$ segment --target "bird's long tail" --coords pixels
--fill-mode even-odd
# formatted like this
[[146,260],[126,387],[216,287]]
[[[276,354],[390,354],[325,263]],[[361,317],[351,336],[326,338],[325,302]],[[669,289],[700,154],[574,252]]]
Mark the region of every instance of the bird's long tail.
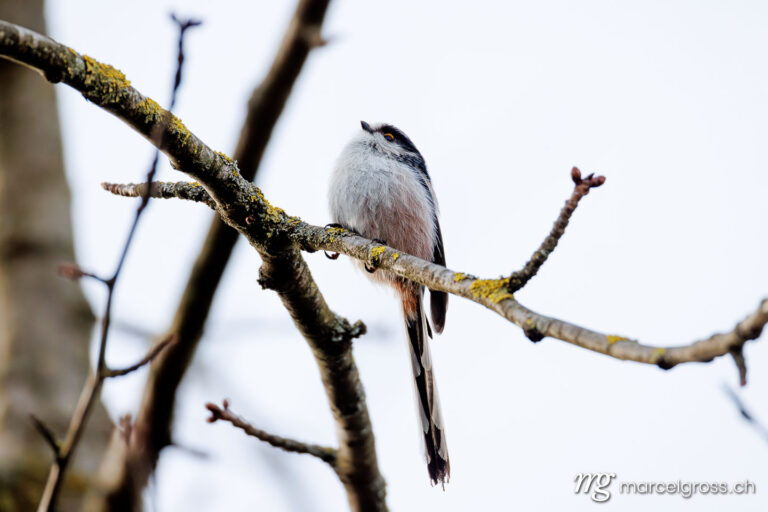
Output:
[[450,474],[450,467],[447,446],[438,396],[435,383],[427,336],[432,337],[423,309],[423,292],[419,289],[414,300],[413,293],[403,297],[403,307],[407,332],[409,340],[413,373],[415,381],[418,408],[426,450],[428,470],[433,485],[440,483],[444,484],[448,481]]

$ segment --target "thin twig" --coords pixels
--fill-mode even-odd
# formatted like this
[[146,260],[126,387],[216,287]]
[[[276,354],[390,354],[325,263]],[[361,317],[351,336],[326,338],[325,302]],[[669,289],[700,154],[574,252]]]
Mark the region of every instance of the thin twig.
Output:
[[252,425],[240,416],[232,412],[229,408],[229,404],[227,400],[223,400],[222,407],[212,403],[206,403],[205,407],[210,411],[211,415],[207,420],[210,424],[220,420],[227,421],[247,434],[282,450],[295,453],[312,455],[329,464],[335,471],[336,467],[337,453],[335,449],[328,447],[306,443],[272,434],[257,428]]
[[743,419],[752,426],[765,441],[768,442],[768,429],[760,422],[753,415],[746,407],[735,391],[728,385],[724,384],[723,388],[726,394],[729,396],[736,406]]
[[[216,210],[216,203],[205,190],[205,189],[195,182],[160,182],[154,181],[150,187],[149,196],[153,198],[177,198],[202,203],[208,206],[212,209]],[[136,184],[132,183],[125,184],[103,183],[101,185],[103,189],[113,194],[125,197],[142,197],[147,194],[147,183]]]
[[[146,193],[142,197],[131,225],[114,272],[109,279],[102,279],[83,271],[74,271],[74,267],[67,268],[67,274],[71,277],[83,276],[93,277],[104,283],[107,289],[107,295],[101,330],[95,374],[89,375],[69,424],[65,439],[51,468],[38,508],[38,512],[49,512],[55,509],[57,499],[66,471],[83,432],[93,405],[100,392],[104,380],[111,375],[106,363],[106,350],[110,326],[112,305],[115,287],[123,267],[140,219],[150,199],[150,194]],[[160,152],[156,150],[147,175],[145,186],[147,193],[151,188],[151,184],[156,173]],[[168,127],[157,124],[153,130],[151,138],[156,146],[160,146],[165,133]],[[179,83],[180,71],[176,70],[176,79],[171,96],[171,106],[175,103]],[[185,31],[189,26],[174,19],[180,26],[179,39],[182,39]],[[179,41],[179,52],[183,42]],[[168,345],[166,341],[160,349]],[[184,60],[180,57],[179,64]],[[140,366],[134,365],[134,370]]]
[[102,283],[102,284],[106,284],[106,280],[99,276],[83,270],[75,264],[71,263],[64,264],[59,264],[58,271],[59,276],[75,280],[85,277],[93,279]]
[[170,335],[154,345],[140,361],[130,366],[120,369],[105,369],[103,373],[104,378],[111,378],[126,375],[135,371],[152,361],[164,349],[171,344],[175,342],[175,335]]
[[739,373],[740,386],[744,387],[747,383],[747,370],[746,361],[744,357],[743,350],[743,345],[739,345],[732,347],[729,351],[733,359]]
[[177,91],[182,81],[182,73],[184,60],[185,58],[183,49],[184,37],[186,31],[191,28],[202,25],[202,21],[193,19],[181,19],[176,16],[175,13],[171,13],[171,19],[176,23],[179,28],[177,59],[176,71],[169,110],[169,111],[173,111],[176,103]]
[[605,183],[605,177],[591,174],[582,179],[580,170],[574,166],[570,174],[575,185],[572,194],[563,207],[551,231],[531,257],[522,270],[513,273],[510,277],[510,282],[508,286],[509,293],[513,293],[524,287],[531,278],[535,276],[548,257],[555,249],[581,199],[588,194],[591,189],[599,187]]
[[51,448],[55,459],[59,459],[60,455],[60,446],[58,441],[56,440],[55,435],[50,428],[43,421],[33,414],[30,414],[29,417],[35,427]]

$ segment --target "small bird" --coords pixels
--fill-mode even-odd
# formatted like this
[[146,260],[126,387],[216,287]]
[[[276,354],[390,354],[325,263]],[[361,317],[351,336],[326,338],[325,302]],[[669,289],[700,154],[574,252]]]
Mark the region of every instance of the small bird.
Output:
[[[438,217],[438,206],[424,159],[411,140],[400,129],[388,124],[369,124],[361,120],[362,131],[349,142],[338,159],[330,185],[329,202],[334,224],[412,255],[445,266],[443,243]],[[409,341],[419,412],[426,449],[428,472],[433,485],[447,482],[450,475],[450,463],[427,337],[432,337],[432,329],[441,334],[445,324],[448,296],[443,292],[430,290],[431,328],[423,310],[424,287],[385,270],[376,272],[360,262],[374,281],[392,286],[400,297]]]

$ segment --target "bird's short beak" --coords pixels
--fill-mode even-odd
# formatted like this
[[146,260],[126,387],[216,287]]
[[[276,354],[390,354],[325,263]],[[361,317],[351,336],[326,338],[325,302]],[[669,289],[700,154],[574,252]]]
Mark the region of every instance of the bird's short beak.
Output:
[[364,121],[361,121],[361,125],[363,130],[367,131],[369,133],[373,133],[373,131],[368,123]]

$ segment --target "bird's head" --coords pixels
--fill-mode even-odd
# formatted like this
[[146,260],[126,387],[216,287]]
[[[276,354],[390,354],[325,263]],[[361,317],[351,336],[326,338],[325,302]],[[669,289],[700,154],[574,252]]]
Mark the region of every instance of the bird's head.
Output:
[[362,133],[358,137],[358,141],[362,143],[370,146],[372,150],[380,152],[397,159],[403,159],[405,158],[418,160],[423,165],[424,159],[409,137],[396,127],[390,124],[382,123],[370,124],[361,120]]

